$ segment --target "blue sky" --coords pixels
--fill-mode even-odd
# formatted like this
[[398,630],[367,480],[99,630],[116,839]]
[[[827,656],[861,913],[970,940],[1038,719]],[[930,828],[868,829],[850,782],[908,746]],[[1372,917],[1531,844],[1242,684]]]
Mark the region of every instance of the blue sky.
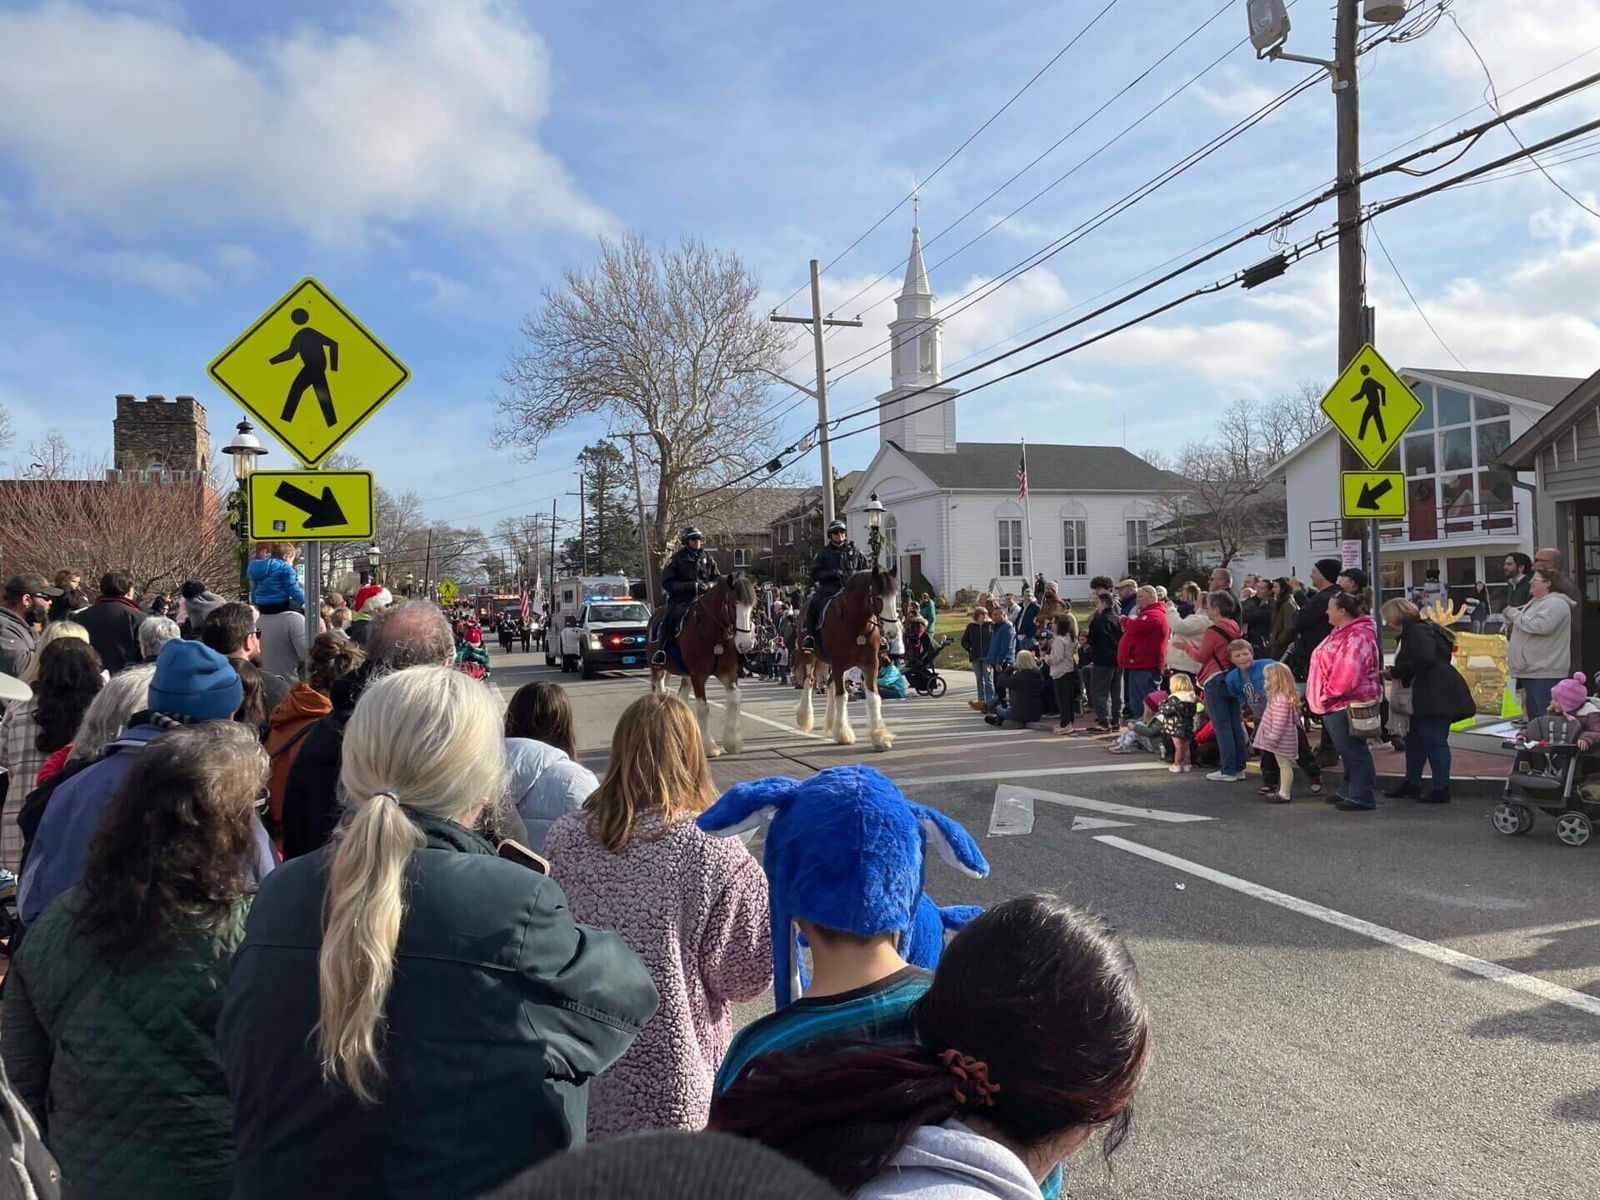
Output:
[[[602,428],[573,427],[526,464],[488,445],[499,372],[543,286],[592,260],[597,236],[633,229],[658,242],[691,235],[744,256],[774,304],[803,283],[807,258],[832,259],[937,165],[1102,8],[1106,0],[851,3],[421,0],[0,3],[0,395],[19,433],[12,454],[56,426],[87,454],[108,453],[114,393],[195,393],[208,407],[214,441],[225,441],[240,413],[203,374],[207,361],[302,275],[315,275],[410,365],[413,381],[347,444],[392,490],[416,489],[435,518],[486,526],[572,488],[571,455]],[[994,200],[978,202],[1218,9],[1222,0],[1118,0],[1089,33],[921,192],[924,238],[978,207],[927,251],[934,290],[948,300],[989,279],[1186,154],[1310,70],[1238,50],[1117,145],[947,263],[944,255],[998,221],[1244,36],[1243,0]],[[962,437],[1177,448],[1235,396],[1263,397],[1334,370],[1333,257],[1312,257],[1267,287],[1208,299],[959,404]],[[1442,195],[1381,219],[1377,229],[1437,332],[1469,369],[1587,374],[1600,365],[1600,225],[1535,172]],[[1126,214],[948,324],[946,364],[1012,336],[1329,181],[1333,100],[1320,85]],[[1382,47],[1363,59],[1363,149],[1370,162],[1443,121],[1448,132],[1483,116],[1483,71],[1448,20],[1421,40]],[[1600,69],[1600,0],[1461,1],[1453,6],[1511,104]],[[824,277],[824,304],[863,313],[867,327],[829,342],[842,374],[883,337],[911,224],[909,205],[891,216]],[[1373,245],[1368,271],[1382,349],[1395,365],[1454,367]],[[1518,124],[1528,141],[1598,115],[1600,87]],[[1324,55],[1332,34],[1328,5],[1299,0],[1290,49]],[[855,410],[888,385],[881,361],[835,383],[834,412]],[[1597,208],[1594,161],[1551,167],[1567,187]],[[1269,254],[1263,243],[1237,250],[1185,282],[1204,283]],[[840,470],[866,464],[875,434],[838,443]],[[1465,167],[1515,148],[1497,132],[1462,160]],[[805,432],[804,405],[777,423],[780,442]],[[1369,200],[1407,190],[1408,180],[1371,184]],[[1332,220],[1326,208],[1293,228],[1297,237]],[[812,373],[802,345],[792,375]],[[1519,92],[1512,88],[1588,52]],[[844,304],[884,271],[893,277]]]

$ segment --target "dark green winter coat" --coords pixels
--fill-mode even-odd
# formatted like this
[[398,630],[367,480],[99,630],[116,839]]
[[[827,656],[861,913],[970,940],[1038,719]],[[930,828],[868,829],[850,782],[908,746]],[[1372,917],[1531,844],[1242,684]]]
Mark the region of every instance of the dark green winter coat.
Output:
[[62,1170],[62,1197],[75,1200],[103,1197],[125,1200],[225,1200],[231,1191],[234,1165],[233,1109],[214,1037],[233,954],[242,941],[250,897],[244,897],[221,929],[133,947],[115,962],[96,952],[95,941],[78,932],[71,918],[82,891],[74,887],[48,908],[31,929],[10,969],[0,1021],[0,1051],[15,1089],[29,1106]]

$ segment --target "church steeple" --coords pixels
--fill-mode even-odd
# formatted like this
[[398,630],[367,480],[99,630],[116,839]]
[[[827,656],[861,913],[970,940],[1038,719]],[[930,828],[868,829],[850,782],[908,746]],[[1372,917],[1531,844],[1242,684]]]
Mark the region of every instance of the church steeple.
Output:
[[891,390],[878,398],[881,412],[880,440],[893,441],[910,452],[954,453],[956,445],[954,404],[940,400],[952,401],[958,389],[942,387],[942,319],[934,314],[935,297],[931,289],[924,260],[919,227],[914,224],[903,289],[896,301],[897,317],[889,326],[892,347]]

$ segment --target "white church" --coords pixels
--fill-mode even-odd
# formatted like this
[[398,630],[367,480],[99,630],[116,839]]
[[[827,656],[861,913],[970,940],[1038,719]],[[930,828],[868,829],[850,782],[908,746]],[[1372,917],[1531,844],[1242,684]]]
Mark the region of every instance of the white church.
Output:
[[1000,589],[1017,591],[1039,571],[1070,599],[1088,598],[1090,578],[1103,574],[1118,579],[1135,571],[1163,518],[1153,499],[1178,480],[1122,448],[1115,446],[1027,444],[1028,511],[1019,498],[1020,441],[961,442],[957,436],[955,399],[960,389],[942,384],[942,320],[933,315],[935,299],[928,282],[918,229],[914,229],[904,285],[891,326],[892,388],[879,397],[880,447],[851,493],[845,516],[857,547],[867,550],[867,505],[874,493],[884,507],[882,530],[885,559],[898,565],[902,580],[920,574],[949,598],[962,588],[983,589],[998,578]]

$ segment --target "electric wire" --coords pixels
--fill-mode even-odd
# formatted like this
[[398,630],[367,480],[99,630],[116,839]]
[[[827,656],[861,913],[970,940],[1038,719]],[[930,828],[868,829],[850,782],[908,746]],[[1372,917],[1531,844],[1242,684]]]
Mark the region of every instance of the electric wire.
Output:
[[1390,269],[1417,313],[1439,344],[1456,364],[1464,371],[1469,370],[1444,339],[1420,305],[1403,275],[1394,261],[1382,238],[1375,221],[1369,221],[1365,228],[1376,241]]

